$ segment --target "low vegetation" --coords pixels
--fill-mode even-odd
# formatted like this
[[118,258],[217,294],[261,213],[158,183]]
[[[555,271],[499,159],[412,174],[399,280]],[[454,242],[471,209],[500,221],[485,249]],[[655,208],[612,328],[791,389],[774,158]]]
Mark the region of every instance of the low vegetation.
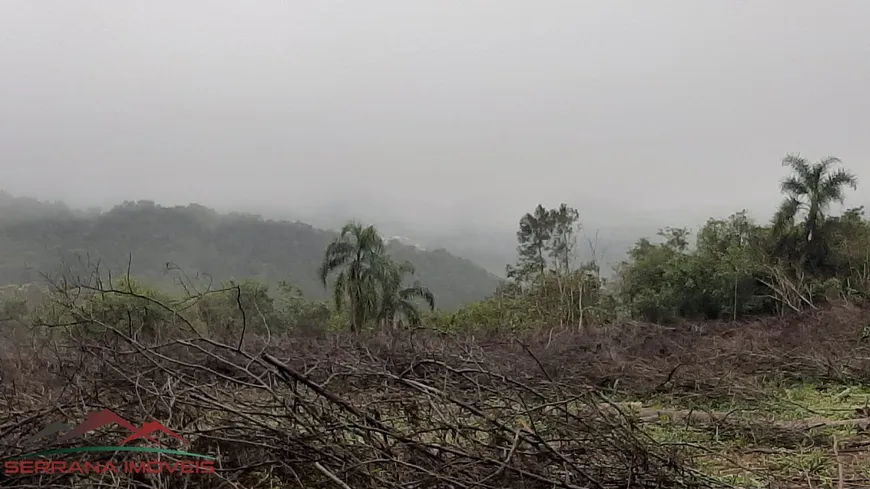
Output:
[[[706,222],[692,241],[687,228],[667,228],[655,239],[641,239],[610,279],[603,278],[598,261],[575,263],[581,212],[564,204],[550,210],[541,205],[520,219],[517,262],[507,270],[508,279],[490,297],[451,311],[437,310],[440,294],[414,266],[392,253],[374,228],[355,222],[328,238],[312,268],[324,300],[307,299],[291,276],[271,284],[256,280],[226,281],[219,287],[174,267],[167,271],[183,293],[155,288],[129,274],[67,265],[38,285],[3,289],[0,359],[0,460],[34,451],[27,439],[50,423],[82,421],[87,412],[108,408],[130,420],[159,420],[191,442],[185,451],[215,455],[217,472],[199,476],[78,474],[7,476],[0,484],[10,487],[108,486],[112,487],[571,488],[854,488],[870,486],[870,306],[870,224],[860,208],[831,212],[858,183],[833,157],[814,163],[791,155],[784,159],[783,204],[769,225],[756,223],[744,212]],[[84,439],[85,444],[113,445],[120,433],[103,430]],[[117,460],[138,456],[122,452],[88,457]]]

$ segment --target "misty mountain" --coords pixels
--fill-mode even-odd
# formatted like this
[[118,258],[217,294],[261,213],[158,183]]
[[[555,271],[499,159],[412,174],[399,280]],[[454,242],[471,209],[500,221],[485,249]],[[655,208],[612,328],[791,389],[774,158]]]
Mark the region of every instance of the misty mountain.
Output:
[[[333,231],[322,230],[305,223],[265,219],[257,215],[242,213],[223,214],[201,205],[163,207],[150,201],[126,202],[106,212],[73,210],[62,203],[46,203],[0,193],[0,284],[18,284],[41,280],[40,273],[55,272],[62,259],[65,266],[81,268],[99,259],[102,266],[118,273],[124,270],[132,252],[131,273],[147,283],[167,287],[174,286],[174,276],[166,272],[166,262],[174,263],[191,276],[211,276],[215,281],[254,278],[270,283],[285,280],[300,288],[307,298],[326,299],[331,296],[322,286],[316,274],[325,247],[337,234]],[[434,292],[438,308],[452,309],[487,296],[497,288],[500,279],[470,261],[438,248],[423,250],[393,239],[387,248],[396,259],[410,261],[417,268],[417,277]]]

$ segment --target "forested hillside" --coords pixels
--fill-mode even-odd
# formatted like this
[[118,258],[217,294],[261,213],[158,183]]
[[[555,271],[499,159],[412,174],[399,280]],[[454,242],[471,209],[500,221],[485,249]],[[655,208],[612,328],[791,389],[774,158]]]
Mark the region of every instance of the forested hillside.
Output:
[[[329,294],[318,280],[317,269],[322,260],[324,248],[335,237],[335,233],[316,229],[303,223],[267,220],[248,214],[222,215],[211,209],[194,204],[184,207],[162,207],[149,201],[127,202],[104,213],[75,211],[60,203],[46,203],[0,193],[0,284],[21,284],[40,280],[40,273],[51,273],[61,264],[84,270],[99,259],[103,268],[119,272],[125,269],[132,253],[131,275],[162,288],[172,287],[174,275],[165,273],[167,261],[178,266],[191,276],[210,276],[217,282],[233,279],[241,280],[255,278],[268,283],[286,281],[300,289],[308,299],[326,299]],[[396,259],[410,261],[417,270],[416,276],[428,285],[437,298],[436,307],[449,310],[485,297],[495,291],[499,279],[473,263],[442,250],[423,251],[393,242],[388,249]]]

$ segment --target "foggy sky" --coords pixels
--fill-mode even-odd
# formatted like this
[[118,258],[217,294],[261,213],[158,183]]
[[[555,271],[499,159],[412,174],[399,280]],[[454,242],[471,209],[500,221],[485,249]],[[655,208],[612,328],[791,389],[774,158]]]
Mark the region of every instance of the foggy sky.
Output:
[[870,203],[870,93],[870,3],[863,1],[774,0],[532,1],[525,0],[351,1],[66,1],[0,0],[0,187],[14,193],[83,204],[149,199],[168,204],[195,202],[222,208],[270,208],[306,214],[326,205],[416,218],[426,227],[510,226],[538,203],[579,205],[582,217],[609,210],[637,216],[696,216],[740,210],[769,211],[779,200],[777,185],[784,172],[779,162],[786,153],[799,152],[813,159],[836,155],[863,180],[858,193],[850,193],[851,204]]

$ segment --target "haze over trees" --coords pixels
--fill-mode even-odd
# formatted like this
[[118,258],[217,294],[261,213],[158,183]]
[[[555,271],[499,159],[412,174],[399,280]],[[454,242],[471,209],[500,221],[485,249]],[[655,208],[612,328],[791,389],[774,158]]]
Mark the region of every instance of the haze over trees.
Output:
[[689,228],[663,228],[655,239],[641,238],[611,277],[603,277],[597,259],[575,264],[569,258],[576,253],[580,226],[579,211],[565,205],[549,210],[540,205],[519,220],[517,265],[508,268],[509,281],[490,299],[466,307],[445,320],[445,324],[484,325],[501,328],[527,328],[531,325],[573,325],[581,329],[585,323],[613,322],[631,318],[663,323],[681,319],[700,320],[798,312],[831,300],[865,300],[870,292],[870,225],[862,207],[850,208],[837,217],[828,213],[832,204],[845,202],[847,190],[856,188],[857,178],[831,157],[812,164],[798,155],[788,155],[782,160],[787,172],[780,187],[784,202],[770,224],[756,223],[744,210],[723,218],[710,218],[693,239]]
[[[231,279],[238,281],[255,279],[274,286],[281,280],[291,284],[309,300],[324,300],[333,295],[322,287],[317,271],[324,249],[337,233],[316,229],[304,223],[268,220],[249,214],[222,214],[194,203],[185,207],[164,207],[149,201],[126,202],[106,212],[73,210],[60,203],[49,204],[26,198],[15,198],[8,194],[0,194],[0,284],[5,285],[42,282],[41,274],[55,272],[61,260],[80,271],[100,261],[105,272],[125,273],[129,259],[133,276],[147,284],[171,290],[177,290],[175,277],[165,269],[168,261],[192,277],[201,276],[201,283],[211,277],[216,285]],[[485,297],[495,290],[500,280],[469,261],[442,250],[425,251],[389,241],[384,247],[396,261],[413,263],[417,277],[424,281],[438,297],[438,306],[449,310]]]
[[[629,318],[660,322],[688,319],[716,319],[797,312],[834,299],[858,300],[870,293],[870,226],[861,206],[831,216],[831,205],[845,203],[848,190],[857,188],[857,179],[833,157],[813,163],[795,154],[783,158],[782,204],[769,225],[754,222],[746,211],[707,220],[694,237],[688,228],[663,228],[655,238],[640,238],[610,276],[603,274],[595,243],[583,232],[581,211],[564,204],[551,209],[539,205],[518,220],[516,264],[506,267],[507,281],[502,281],[469,262],[441,250],[430,252],[385,241],[374,227],[351,221],[337,234],[298,223],[267,221],[248,214],[221,215],[203,206],[164,208],[150,202],[128,202],[105,213],[73,211],[60,204],[45,204],[3,196],[2,230],[0,282],[20,285],[40,280],[39,272],[50,272],[60,257],[84,257],[113,266],[116,274],[125,270],[131,250],[133,277],[164,290],[176,282],[164,265],[171,262],[190,274],[210,274],[219,283],[247,283],[264,300],[296,303],[289,326],[300,318],[323,325],[344,323],[352,329],[430,323],[445,327],[512,329],[558,324],[580,328]],[[577,260],[581,247],[591,259]],[[90,263],[77,262],[80,269]],[[443,312],[432,312],[433,304]]]

